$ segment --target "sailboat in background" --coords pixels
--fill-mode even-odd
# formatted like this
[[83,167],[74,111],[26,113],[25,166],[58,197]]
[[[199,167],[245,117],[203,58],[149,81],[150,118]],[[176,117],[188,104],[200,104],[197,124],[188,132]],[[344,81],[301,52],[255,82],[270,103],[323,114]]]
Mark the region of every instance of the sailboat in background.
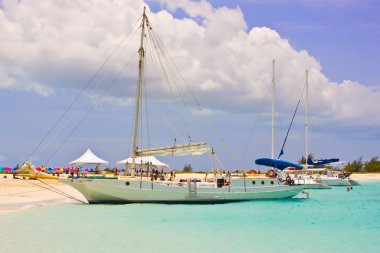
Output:
[[279,180],[283,180],[290,184],[300,185],[304,185],[304,189],[324,189],[329,188],[328,186],[323,184],[319,181],[310,178],[306,178],[297,175],[299,171],[303,169],[303,166],[298,164],[280,159],[280,157],[284,154],[284,150],[285,144],[299,105],[300,101],[299,100],[296,109],[294,113],[289,127],[280,152],[276,160],[275,155],[275,126],[275,98],[276,94],[275,90],[275,59],[272,62],[272,125],[272,158],[260,158],[255,160],[255,164],[260,165],[271,167],[273,168],[273,170],[269,170],[267,174],[269,177],[273,177],[278,176]]
[[[276,184],[272,181],[266,185],[261,185],[252,180],[245,179],[217,178],[213,183],[201,182],[190,180],[186,184],[169,181],[153,181],[143,178],[142,173],[140,177],[133,176],[119,180],[62,179],[63,182],[71,186],[83,194],[89,203],[123,203],[146,202],[177,203],[214,203],[263,199],[277,199],[290,198],[297,195],[303,190],[303,186],[294,186],[281,183]],[[138,157],[157,156],[176,156],[210,154],[214,157],[215,153],[209,144],[205,142],[192,143],[144,149],[138,149],[140,114],[141,100],[143,96],[144,73],[145,55],[144,41],[150,37],[148,32],[153,30],[144,9],[141,19],[141,38],[139,51],[139,58],[137,83],[134,118],[132,157],[132,173],[136,169]]]
[[[334,163],[339,162],[338,158],[314,160],[310,156],[308,148],[308,134],[309,120],[308,122],[309,116],[309,89],[308,74],[308,70],[306,70],[306,79],[305,86],[306,90],[305,121],[305,154],[306,160],[305,169],[306,173],[303,178],[307,178],[314,179],[321,182],[326,185],[331,186],[342,186],[357,185],[357,182],[348,178],[351,173],[347,173],[342,171],[335,171],[331,169],[327,168],[320,168],[322,166]],[[308,168],[310,167],[319,167],[317,168]]]

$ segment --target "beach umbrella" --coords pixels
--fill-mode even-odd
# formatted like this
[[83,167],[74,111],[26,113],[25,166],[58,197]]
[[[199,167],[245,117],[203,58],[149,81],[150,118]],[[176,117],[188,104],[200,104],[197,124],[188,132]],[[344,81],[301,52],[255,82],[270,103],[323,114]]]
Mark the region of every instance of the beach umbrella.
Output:
[[85,168],[84,171],[87,172],[90,170],[87,168]]
[[53,168],[50,167],[46,170],[50,171],[53,171]]
[[18,167],[14,167],[13,166],[12,171],[17,171],[18,169]]
[[7,172],[11,171],[11,167],[5,167],[5,171],[9,171]]
[[0,167],[0,171],[4,171],[5,169],[5,167]]

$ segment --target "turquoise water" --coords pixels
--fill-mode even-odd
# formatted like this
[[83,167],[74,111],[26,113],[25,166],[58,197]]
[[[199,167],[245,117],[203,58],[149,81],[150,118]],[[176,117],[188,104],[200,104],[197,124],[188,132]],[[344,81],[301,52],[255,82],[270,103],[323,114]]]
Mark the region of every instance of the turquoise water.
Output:
[[277,201],[257,201],[212,205],[174,205],[154,204],[98,205],[69,204],[47,207],[38,207],[23,211],[0,216],[0,227],[1,235],[0,252],[40,252],[210,252],[322,252],[380,252],[380,181],[355,187],[352,192],[347,192],[345,187],[337,187],[330,190],[310,190],[310,199],[301,198]]

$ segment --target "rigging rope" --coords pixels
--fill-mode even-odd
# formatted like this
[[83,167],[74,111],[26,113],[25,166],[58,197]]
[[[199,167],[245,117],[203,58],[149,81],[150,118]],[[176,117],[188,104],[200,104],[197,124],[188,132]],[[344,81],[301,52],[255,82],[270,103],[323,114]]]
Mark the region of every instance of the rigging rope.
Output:
[[300,99],[298,102],[295,110],[292,117],[291,122],[288,129],[283,143],[278,157],[277,159],[279,159],[284,153],[284,148],[286,141],[288,137],[288,135],[294,120],[296,114],[300,103]]
[[88,204],[88,203],[81,200],[60,190],[38,179],[37,180],[42,183],[46,185],[48,186],[45,186],[34,183],[31,182],[31,181],[21,178],[16,177],[14,178],[28,183],[36,186],[53,192],[68,198],[82,203],[84,204]]
[[296,108],[294,112],[292,117],[291,122],[287,131],[283,144],[278,157],[277,159],[279,159],[284,153],[284,147],[286,143],[287,138],[291,128],[296,114],[302,97],[303,96],[303,92],[306,86],[306,84],[305,84],[302,91],[299,99],[297,103]]
[[[153,30],[150,34],[156,47],[159,48],[162,55],[168,57],[164,57],[165,63],[169,70],[170,75],[172,78],[179,95],[182,99],[182,101],[186,109],[190,116],[193,116],[191,111],[184,98],[182,90],[180,84],[181,82],[190,93],[192,97],[195,102],[197,110],[202,111],[203,110],[198,99],[195,96],[190,87],[185,80],[181,73],[178,69],[178,66],[174,62],[164,44],[160,38]],[[214,134],[216,134],[220,140],[223,145],[224,149],[228,150],[227,146],[221,136],[213,125],[209,124],[213,130]],[[196,125],[197,125],[193,117],[190,117],[190,120]],[[199,128],[204,138],[205,134],[202,128]],[[191,141],[190,135],[188,135],[188,139]],[[232,157],[231,159],[236,161],[236,158]],[[227,152],[230,156],[231,156],[231,152]],[[172,90],[171,88],[172,96],[173,94]],[[172,74],[176,73],[177,75]],[[162,60],[161,63],[162,66]]]
[[[258,124],[258,122],[260,119],[260,117],[256,117],[256,119],[253,125],[252,125],[250,133],[245,146],[243,150],[242,154],[238,163],[238,165],[240,165],[242,162],[247,152],[247,151],[252,139],[253,139],[253,135],[255,131]],[[262,112],[262,110],[266,101],[263,99],[260,104],[259,107],[259,112]],[[266,96],[264,97],[267,97],[270,92],[270,86],[267,86]],[[237,166],[239,167],[241,166]]]
[[[149,53],[150,57],[152,60],[152,65],[157,78],[159,79],[159,82],[157,83],[162,83],[162,77],[158,68],[157,69],[158,64],[156,59],[155,56],[150,52],[154,52],[154,48],[153,50],[151,43],[150,45],[150,40],[147,40],[146,42],[148,50],[146,51]],[[158,107],[162,110],[160,110],[163,114],[163,118],[167,124],[174,134],[174,139],[180,138],[184,143],[185,141],[186,140],[182,138],[182,136],[177,130],[174,126],[175,125],[171,122],[170,115],[165,113],[167,111],[169,111],[169,108],[165,111],[160,108],[162,107]],[[166,103],[162,103],[165,108],[167,107]]]
[[33,160],[36,155],[37,151],[56,128],[66,115],[68,113],[84,92],[98,75],[111,58],[120,47],[125,40],[130,34],[134,28],[136,24],[135,25],[131,27],[130,31],[120,40],[119,44],[115,47],[111,53],[92,76],[89,80],[82,88],[82,89],[63,113],[56,121],[53,125],[30,154],[27,160]]
[[[100,73],[104,68],[110,60],[121,47],[124,41],[131,36],[131,33],[136,26],[136,24],[131,27],[131,29],[121,39],[117,45],[108,56],[105,60],[82,88],[81,90],[67,108],[55,122],[49,130],[43,137],[36,147],[32,151],[27,160],[33,161],[45,148],[51,144],[58,135],[60,131],[62,131],[64,127],[68,125],[73,118],[73,116],[68,120],[62,122],[68,113],[78,101],[81,96],[83,95],[90,85]],[[52,135],[53,131],[59,126],[61,127],[56,131],[55,135]],[[99,84],[93,88],[92,91],[93,93],[99,86]],[[125,47],[129,46],[132,40],[128,40],[128,42]],[[49,137],[51,137],[50,142],[46,142]],[[81,101],[83,106],[84,102],[85,101]]]
[[[191,140],[189,130],[180,109],[179,104],[172,86],[172,82],[169,80],[172,80],[168,77],[171,76],[174,83],[175,85],[175,80],[171,72],[167,70],[168,71],[164,71],[166,70],[165,66],[169,66],[168,64],[164,64],[164,62],[162,62],[166,59],[163,57],[164,53],[164,51],[161,46],[155,39],[154,33],[153,33],[152,29],[148,29],[148,33],[153,43],[153,45],[156,50],[154,51],[158,60],[159,63],[163,71],[162,71],[169,89],[171,95],[175,105],[177,112],[179,115],[180,119],[188,137],[190,142],[191,142]],[[179,94],[182,99],[182,101],[184,101],[183,97],[180,92]],[[162,53],[161,58],[159,52],[161,52]]]
[[[55,156],[56,154],[66,142],[79,127],[89,115],[96,107],[108,91],[115,83],[119,78],[121,75],[129,65],[134,58],[135,57],[132,57],[129,62],[126,63],[126,64],[118,74],[113,80],[99,97],[97,100],[90,109],[84,116],[76,125],[69,134],[58,147],[55,151],[49,158],[47,161],[47,164],[51,159],[51,158]],[[136,56],[137,52],[136,54],[133,56]]]

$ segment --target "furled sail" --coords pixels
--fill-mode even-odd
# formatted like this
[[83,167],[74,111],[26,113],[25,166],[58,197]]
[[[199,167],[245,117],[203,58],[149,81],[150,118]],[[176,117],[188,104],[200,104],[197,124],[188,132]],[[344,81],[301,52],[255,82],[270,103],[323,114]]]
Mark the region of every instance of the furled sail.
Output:
[[198,143],[193,143],[178,145],[161,147],[142,150],[138,150],[135,155],[137,156],[135,157],[157,156],[174,156],[195,155],[201,155],[206,153],[209,152],[211,153],[211,147],[205,142],[202,142]]
[[308,166],[309,165],[316,166],[320,166],[336,162],[340,161],[339,160],[338,158],[324,159],[313,161],[315,160],[313,160],[309,157],[307,161]]
[[300,165],[290,162],[284,160],[267,158],[258,158],[260,159],[256,159],[255,162],[258,165],[262,165],[275,168],[281,170],[285,169],[289,167],[293,167],[297,169],[301,169],[304,167]]

